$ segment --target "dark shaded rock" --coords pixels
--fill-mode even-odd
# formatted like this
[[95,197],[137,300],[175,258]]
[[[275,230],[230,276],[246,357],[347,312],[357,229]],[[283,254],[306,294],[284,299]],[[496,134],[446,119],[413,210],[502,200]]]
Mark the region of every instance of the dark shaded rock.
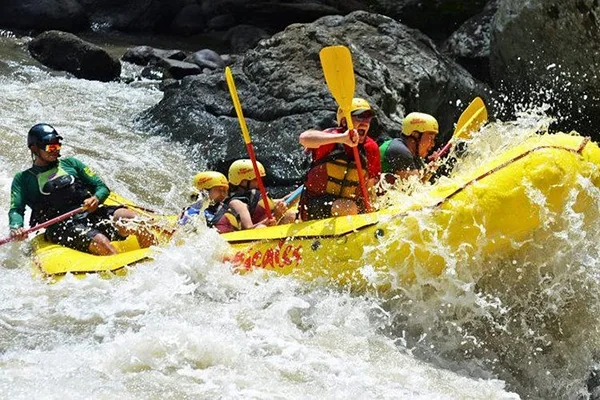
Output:
[[243,14],[238,16],[237,20],[256,26],[267,26],[277,31],[293,23],[301,23],[312,22],[323,16],[340,14],[339,10],[328,5],[310,2],[294,3],[277,3],[264,1],[262,2],[249,2],[246,6]]
[[181,85],[181,81],[175,79],[169,78],[162,80],[159,86],[159,89],[163,91],[170,89],[173,89],[178,87]]
[[78,0],[80,4],[84,7],[91,20],[95,25],[107,30],[118,30],[131,32],[166,31],[174,17],[178,14],[185,4],[184,0],[130,0],[126,1],[106,0]]
[[89,21],[83,7],[75,0],[2,0],[2,4],[0,7],[0,26],[7,28],[16,29],[51,30],[53,29],[72,32],[77,32],[86,29],[89,25]]
[[208,49],[202,49],[192,54],[184,60],[189,63],[193,63],[202,68],[207,68],[213,70],[222,70],[225,68],[226,64],[219,54],[212,50]]
[[171,24],[170,31],[175,34],[187,36],[202,32],[203,32],[206,26],[205,16],[201,8],[198,4],[190,4],[181,9],[181,10],[174,19]]
[[440,42],[446,39],[468,19],[476,15],[482,11],[488,0],[372,0],[372,10],[392,17],[409,26],[420,30],[428,35],[435,40]]
[[444,44],[442,48],[445,53],[448,54],[467,69],[472,75],[485,82],[490,82],[489,66],[491,23],[497,9],[498,0],[491,0],[486,6],[483,12],[469,19],[456,31],[455,31]]
[[368,7],[374,2],[370,1],[346,0],[326,0],[322,3],[339,10],[339,13],[343,15],[356,11],[361,10],[368,10]]
[[[304,154],[298,142],[299,133],[309,128],[334,126],[336,105],[324,81],[318,54],[323,47],[335,44],[347,44],[352,51],[356,78],[356,96],[366,97],[375,109],[376,117],[372,124],[372,136],[397,136],[400,132],[402,118],[409,111],[428,112],[438,117],[442,131],[449,133],[465,105],[476,95],[483,95],[484,89],[464,69],[438,51],[434,44],[424,35],[384,16],[362,12],[356,12],[344,17],[336,16],[326,17],[307,25],[296,24],[260,43],[232,66],[237,89],[258,157],[269,170],[269,184],[285,184],[300,179],[306,166]],[[166,90],[163,100],[140,117],[145,124],[155,126],[157,133],[166,134],[177,140],[200,143],[205,150],[202,155],[210,168],[247,155],[223,73],[213,73],[183,79],[180,88]]]
[[590,400],[600,400],[600,368],[596,364],[590,372],[590,374],[587,379],[586,384],[588,391],[590,395]]
[[158,61],[163,58],[168,59],[172,59],[182,61],[186,58],[186,54],[182,51],[178,50],[169,50],[159,49],[148,46],[136,46],[127,50],[121,59],[124,61],[139,65],[145,66]]
[[232,14],[222,14],[214,17],[210,19],[207,23],[207,28],[213,30],[219,31],[223,30],[223,31],[228,29],[235,25],[236,25],[236,17]]
[[[600,27],[598,19],[600,6],[596,0],[533,0],[525,2],[518,0],[505,0],[499,3],[498,10],[492,24],[491,52],[490,57],[491,77],[495,86],[504,90],[509,97],[509,104],[547,104],[551,105],[550,114],[558,118],[557,129],[575,129],[584,134],[597,134],[600,123],[600,82],[597,77],[600,66]],[[504,118],[512,118],[509,112]]]
[[209,23],[210,29],[223,30],[241,24],[253,25],[261,28],[270,33],[278,32],[293,23],[299,23],[312,22],[321,17],[329,15],[347,14],[352,11],[367,9],[366,2],[354,0],[313,0],[309,1],[269,0],[258,1],[254,0],[201,0],[201,7],[204,13],[211,18]]
[[255,26],[249,25],[239,25],[230,29],[225,36],[225,38],[229,43],[232,52],[237,53],[244,53],[248,50],[256,46],[260,40],[265,39],[271,36],[264,30]]
[[156,66],[162,68],[163,72],[165,78],[181,79],[186,76],[193,75],[201,74],[204,70],[196,64],[187,62],[169,59],[162,59],[156,62]]
[[41,63],[51,68],[68,72],[79,78],[91,80],[110,81],[118,79],[121,72],[121,65],[119,61],[103,49],[91,43],[85,41],[70,33],[58,31],[48,31],[39,35],[29,43],[28,48],[31,55]]

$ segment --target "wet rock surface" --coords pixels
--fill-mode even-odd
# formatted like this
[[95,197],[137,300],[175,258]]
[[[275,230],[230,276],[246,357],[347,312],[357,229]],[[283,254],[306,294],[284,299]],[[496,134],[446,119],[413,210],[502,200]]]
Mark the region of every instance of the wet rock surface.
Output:
[[121,65],[118,59],[114,58],[103,49],[91,43],[85,41],[70,33],[58,31],[48,31],[41,34],[31,41],[28,47],[31,55],[43,64],[51,68],[68,72],[79,78],[92,80],[107,81],[115,80],[119,78],[121,71]]
[[[363,12],[355,12],[345,17],[337,16],[323,18],[312,24],[294,25],[262,42],[233,65],[233,71],[248,126],[260,158],[272,172],[274,183],[301,179],[305,156],[298,142],[299,133],[310,128],[326,128],[334,125],[336,105],[324,81],[318,54],[322,47],[334,44],[347,44],[352,51],[356,78],[356,95],[367,98],[377,113],[370,134],[375,138],[399,135],[403,115],[411,111],[417,110],[439,116],[442,132],[449,133],[462,109],[456,107],[457,101],[464,106],[476,95],[484,95],[485,86],[474,79],[460,66],[439,52],[433,43],[424,35],[385,16]],[[222,71],[210,74],[185,78],[177,89],[166,91],[163,100],[141,117],[146,124],[155,126],[157,133],[169,135],[177,140],[201,143],[210,165],[230,162],[246,152]]]

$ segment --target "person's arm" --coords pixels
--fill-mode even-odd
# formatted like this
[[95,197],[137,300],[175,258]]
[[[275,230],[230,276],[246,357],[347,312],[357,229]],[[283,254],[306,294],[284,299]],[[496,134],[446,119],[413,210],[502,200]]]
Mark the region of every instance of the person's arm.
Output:
[[17,173],[14,178],[11,185],[11,197],[10,206],[8,214],[9,222],[10,236],[17,240],[24,240],[27,236],[23,234],[24,228],[25,201],[23,197],[23,173]]
[[242,229],[250,229],[254,227],[252,221],[248,206],[245,202],[237,199],[232,199],[228,206],[233,209],[239,216]]
[[354,147],[358,145],[358,135],[355,130],[347,131],[340,133],[328,132],[317,130],[308,130],[300,134],[299,140],[300,144],[306,148],[313,149],[324,145],[340,143],[350,147]]

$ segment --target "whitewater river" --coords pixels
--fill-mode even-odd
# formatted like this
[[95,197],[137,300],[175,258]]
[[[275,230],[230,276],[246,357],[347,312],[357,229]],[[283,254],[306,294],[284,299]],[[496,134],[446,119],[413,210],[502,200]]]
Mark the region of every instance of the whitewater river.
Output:
[[[586,398],[586,380],[600,344],[597,226],[581,227],[574,216],[572,223],[545,243],[530,243],[512,259],[484,265],[474,258],[471,279],[444,276],[427,288],[402,287],[386,295],[352,293],[345,289],[259,272],[240,275],[218,259],[227,244],[212,231],[202,230],[185,238],[180,245],[157,249],[156,260],[132,267],[127,277],[105,280],[93,275],[79,281],[69,276],[55,285],[34,276],[27,243],[8,244],[0,247],[0,399],[217,399],[461,399]],[[201,151],[155,136],[133,121],[137,114],[161,100],[162,94],[151,82],[103,83],[74,79],[42,67],[27,55],[26,41],[3,31],[0,40],[0,237],[6,237],[10,187],[13,175],[31,164],[26,142],[27,129],[39,121],[53,124],[64,138],[63,155],[76,156],[96,170],[111,189],[147,207],[174,214],[184,205],[192,174],[202,166]],[[480,154],[466,159],[463,169],[510,140],[521,140],[525,134],[507,124],[496,127],[496,139],[474,140],[472,145]],[[123,74],[131,73],[133,67],[127,65]]]

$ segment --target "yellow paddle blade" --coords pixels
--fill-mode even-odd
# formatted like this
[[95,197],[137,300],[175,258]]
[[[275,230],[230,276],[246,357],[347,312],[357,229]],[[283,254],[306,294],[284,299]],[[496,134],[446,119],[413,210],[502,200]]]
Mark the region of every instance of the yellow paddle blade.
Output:
[[488,117],[487,110],[483,101],[480,97],[476,97],[469,105],[461,115],[457,123],[453,136],[451,140],[466,139],[470,138],[471,134],[476,131],[487,121]]
[[323,71],[327,85],[331,93],[338,105],[344,112],[349,130],[353,128],[350,116],[350,112],[355,89],[355,79],[351,54],[348,48],[344,46],[330,46],[322,49],[319,54]]
[[239,98],[236,89],[230,67],[226,67],[225,71],[226,79],[229,90],[236,113],[240,126],[245,143],[248,144],[250,143],[250,136],[242,110]]

